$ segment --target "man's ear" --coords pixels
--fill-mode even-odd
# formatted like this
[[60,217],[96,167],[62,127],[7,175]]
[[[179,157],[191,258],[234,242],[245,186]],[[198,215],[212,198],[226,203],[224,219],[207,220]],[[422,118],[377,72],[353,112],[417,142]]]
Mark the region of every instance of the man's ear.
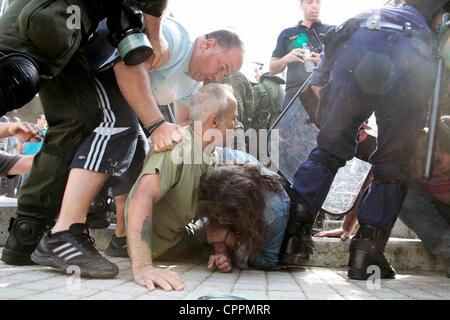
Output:
[[208,38],[210,39],[206,39],[203,45],[204,45],[204,49],[214,48],[216,45],[216,40],[212,38]]

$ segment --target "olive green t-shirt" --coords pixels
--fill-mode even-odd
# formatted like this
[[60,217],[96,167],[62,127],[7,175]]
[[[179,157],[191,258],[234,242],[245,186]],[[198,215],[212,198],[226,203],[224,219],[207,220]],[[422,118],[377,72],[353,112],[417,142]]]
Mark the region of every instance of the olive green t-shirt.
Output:
[[153,225],[151,250],[154,258],[160,255],[167,250],[175,245],[180,241],[185,230],[185,226],[197,216],[198,199],[197,192],[201,175],[208,170],[208,163],[203,161],[202,154],[201,143],[199,139],[195,137],[191,128],[185,128],[183,142],[175,147],[172,151],[160,153],[149,152],[145,160],[144,167],[129,195],[126,206],[125,216],[128,220],[128,205],[142,176],[149,174],[159,174],[159,182],[161,198],[155,205],[153,209]]

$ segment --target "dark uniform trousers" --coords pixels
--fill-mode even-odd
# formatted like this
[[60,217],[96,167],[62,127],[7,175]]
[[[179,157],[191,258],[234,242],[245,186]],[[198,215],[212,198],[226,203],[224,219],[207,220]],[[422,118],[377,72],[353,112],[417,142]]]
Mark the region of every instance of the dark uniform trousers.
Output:
[[[93,78],[90,73],[84,52],[80,47],[90,30],[98,22],[99,17],[87,0],[49,0],[14,0],[0,20],[0,52],[21,52],[33,58],[39,65],[42,72],[54,78],[43,83],[39,94],[49,126],[41,152],[35,157],[29,179],[22,187],[18,201],[18,216],[47,219],[51,220],[57,216],[62,201],[70,163],[77,148],[96,126],[100,119],[100,110],[98,106]],[[67,9],[71,5],[76,5],[80,8],[82,28],[70,29],[67,25],[73,12]]]
[[378,129],[378,148],[369,159],[373,167],[374,181],[364,196],[359,209],[358,218],[360,224],[367,224],[382,230],[390,230],[396,219],[402,203],[405,189],[401,178],[407,161],[411,155],[417,136],[425,124],[433,80],[433,62],[431,45],[413,37],[408,37],[402,32],[387,29],[371,30],[363,27],[358,30],[342,45],[337,48],[335,59],[328,84],[321,90],[321,100],[317,116],[321,128],[317,138],[317,146],[295,174],[294,187],[300,197],[300,201],[310,213],[319,212],[332,183],[337,170],[355,156],[359,126],[375,112]]

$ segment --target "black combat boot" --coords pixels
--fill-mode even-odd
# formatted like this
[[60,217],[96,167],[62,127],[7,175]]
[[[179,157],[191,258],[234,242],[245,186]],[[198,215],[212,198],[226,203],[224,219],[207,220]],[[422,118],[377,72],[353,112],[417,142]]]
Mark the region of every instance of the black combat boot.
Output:
[[19,217],[17,218],[11,218],[9,228],[8,227],[9,235],[6,244],[3,250],[1,260],[7,264],[20,266],[27,265],[33,265],[35,264],[30,257],[43,235],[47,228],[47,224],[43,220],[26,217]]
[[122,237],[118,237],[114,234],[108,247],[105,251],[105,255],[112,257],[128,257],[127,245],[126,236]]
[[296,203],[291,206],[290,219],[287,226],[284,241],[280,253],[280,264],[287,265],[301,265],[310,260],[311,256],[314,251],[314,245],[311,232],[316,215],[309,212],[300,204]]
[[395,271],[385,258],[384,251],[391,232],[382,231],[371,226],[362,224],[350,244],[350,252],[348,266],[348,277],[357,280],[366,280],[374,273],[369,267],[376,266],[380,268],[380,277],[383,279],[391,279],[395,278]]
[[100,192],[92,202],[89,208],[86,221],[86,225],[91,229],[105,229],[109,227],[110,223],[108,219],[109,204],[108,203],[108,194],[106,193]]

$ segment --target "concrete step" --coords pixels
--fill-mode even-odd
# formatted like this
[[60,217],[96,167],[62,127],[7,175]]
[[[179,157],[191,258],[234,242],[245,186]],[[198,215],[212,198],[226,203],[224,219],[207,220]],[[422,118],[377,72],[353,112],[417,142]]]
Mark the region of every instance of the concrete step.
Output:
[[[408,270],[427,271],[442,271],[446,270],[442,261],[435,258],[426,250],[419,239],[411,239],[395,238],[391,237],[386,247],[385,255],[387,259],[395,269],[404,271]],[[313,266],[340,268],[346,268],[348,261],[348,256],[350,240],[343,241],[336,238],[314,238],[315,251],[310,262],[306,265]]]
[[[395,238],[410,239],[418,239],[417,235],[415,233],[399,220],[398,219],[392,231],[391,236],[391,237]],[[326,231],[331,230],[338,229],[342,228],[343,221],[341,220],[325,220],[324,223],[324,230]],[[356,228],[355,231],[353,232],[356,232]]]
[[[404,271],[410,270],[431,271],[440,271],[445,270],[442,262],[435,259],[424,248],[420,240],[411,238],[409,239],[392,237],[389,241],[386,250],[386,257],[396,269]],[[316,251],[312,259],[307,265],[314,266],[337,268],[345,268],[347,265],[349,240],[344,242],[339,239],[323,238],[314,238]],[[10,218],[15,216],[15,212],[18,202],[14,199],[6,199],[0,196],[0,248],[5,245],[8,234],[7,230]],[[92,230],[92,234],[96,242],[97,248],[102,251],[106,249],[113,234],[115,225],[111,225],[108,229],[98,230]],[[335,228],[339,223],[333,222],[328,225],[329,228]],[[407,227],[397,222],[396,229]]]

